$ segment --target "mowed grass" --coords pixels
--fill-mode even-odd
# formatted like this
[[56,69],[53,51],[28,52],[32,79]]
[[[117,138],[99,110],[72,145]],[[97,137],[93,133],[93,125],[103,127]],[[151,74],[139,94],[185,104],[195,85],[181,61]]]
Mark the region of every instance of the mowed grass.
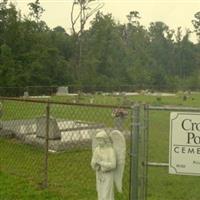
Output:
[[[1,168],[0,183],[0,199],[6,200],[13,199],[19,200],[24,199],[47,199],[92,200],[96,199],[95,174],[90,168],[91,150],[89,149],[80,150],[78,149],[56,154],[49,153],[49,189],[41,189],[44,177],[44,149],[42,149],[23,144],[15,139],[0,139]],[[200,177],[186,176],[182,176],[168,175],[168,168],[156,168],[150,167],[148,179],[148,200],[200,200],[200,194],[199,189],[200,187]],[[168,162],[169,128],[169,112],[163,111],[150,111],[149,144],[149,160],[156,162]],[[76,120],[93,121],[93,122],[104,123],[110,126],[114,123],[111,117],[112,109],[86,108],[80,107],[55,105],[51,107],[51,114],[57,118],[64,118]],[[42,104],[22,103],[18,102],[4,101],[5,114],[3,120],[35,118],[46,113],[46,106]],[[182,96],[156,98],[151,96],[135,96],[127,98],[129,102],[149,103],[152,105],[156,105],[200,106],[200,94],[193,94],[184,102]],[[123,103],[123,97],[110,96],[103,97],[98,95],[94,97],[94,103],[98,104],[102,104],[118,105]],[[124,182],[124,194],[117,194],[116,200],[127,200],[129,191],[129,159],[127,158]],[[64,102],[72,101],[74,97],[53,97],[53,100],[66,101]],[[85,96],[80,99],[80,103],[89,103],[90,97]],[[130,119],[131,111],[126,122],[126,129],[130,128]]]
[[[168,168],[149,167],[148,186],[148,199],[153,200],[157,200],[161,199],[166,200],[199,200],[200,198],[199,187],[200,189],[200,177],[190,176],[184,176],[172,175],[168,174]],[[169,145],[169,112],[161,111],[158,112],[152,111],[150,113],[149,148],[149,161],[158,162],[168,163]]]
[[55,193],[47,189],[43,189],[43,190],[37,188],[35,184],[29,181],[27,180],[29,179],[22,178],[19,176],[8,174],[8,173],[4,171],[3,173],[1,170],[0,175],[1,180],[0,185],[0,199],[5,200],[19,200],[23,199],[37,200],[42,200],[46,199],[51,200],[60,200],[59,196]]
[[[28,145],[22,144],[14,139],[10,140],[0,139],[1,151],[1,164],[2,180],[0,184],[2,193],[1,195],[1,199],[32,199],[27,197],[33,192],[35,196],[38,195],[38,199],[46,199],[55,197],[56,194],[57,199],[69,199],[92,200],[96,197],[95,174],[91,169],[90,164],[91,156],[91,149],[78,149],[55,154],[49,153],[48,177],[49,187],[43,193],[44,169],[44,149],[33,147]],[[129,159],[127,155],[124,183],[126,187],[123,194],[117,194],[117,199],[128,199],[129,190],[127,189],[129,181]],[[11,186],[4,176],[7,176],[10,180],[19,178],[19,182],[20,186],[17,187],[21,189],[19,194],[14,198],[13,197],[17,192],[11,183]],[[27,189],[27,195],[21,195],[23,192],[23,184]],[[47,192],[49,196],[45,196]],[[12,189],[14,189],[12,194]]]

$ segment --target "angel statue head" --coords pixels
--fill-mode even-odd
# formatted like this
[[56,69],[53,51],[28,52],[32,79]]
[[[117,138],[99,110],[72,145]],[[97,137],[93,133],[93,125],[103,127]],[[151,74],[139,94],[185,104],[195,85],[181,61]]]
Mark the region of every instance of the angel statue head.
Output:
[[103,130],[103,131],[98,132],[96,135],[96,139],[97,143],[99,146],[100,147],[110,146],[111,144],[111,140],[107,133]]
[[112,131],[108,134],[105,130],[101,130],[103,131],[98,132],[92,141],[93,153],[91,163],[92,168],[96,171],[96,185],[98,197],[98,200],[114,200],[114,185],[115,185],[118,191],[122,193],[122,182],[125,160],[125,153],[126,147],[125,140],[123,135],[120,131],[116,130]]

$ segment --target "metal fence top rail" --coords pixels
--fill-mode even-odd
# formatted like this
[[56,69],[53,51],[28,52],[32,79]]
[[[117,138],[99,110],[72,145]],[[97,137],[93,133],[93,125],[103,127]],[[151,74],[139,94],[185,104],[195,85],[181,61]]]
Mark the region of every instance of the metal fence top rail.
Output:
[[94,104],[78,103],[74,103],[58,101],[48,100],[43,100],[27,98],[16,98],[4,97],[0,97],[0,100],[2,100],[15,101],[26,102],[39,103],[48,104],[46,103],[50,104],[65,105],[72,106],[89,107],[102,108],[119,109],[119,108],[126,109],[130,109],[133,107],[129,106],[114,105],[110,105]]
[[189,111],[194,112],[200,112],[200,108],[198,107],[185,107],[169,106],[146,106],[145,108],[146,110],[150,110],[165,111],[184,111],[182,112],[186,111],[189,112],[187,111],[191,112]]

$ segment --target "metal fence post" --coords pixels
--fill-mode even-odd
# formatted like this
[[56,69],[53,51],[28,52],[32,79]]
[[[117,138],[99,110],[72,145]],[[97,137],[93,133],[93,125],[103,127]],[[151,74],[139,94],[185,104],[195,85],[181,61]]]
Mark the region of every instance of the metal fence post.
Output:
[[49,140],[49,124],[50,110],[50,106],[49,101],[46,106],[46,130],[45,145],[45,157],[44,162],[45,160],[44,165],[44,187],[47,188],[48,186],[48,156]]
[[143,190],[144,188],[143,195],[144,195],[143,198],[145,200],[147,199],[148,191],[148,156],[149,152],[148,154],[149,144],[149,105],[145,104],[144,107],[144,147],[143,145],[144,151],[144,161],[143,165],[144,175],[144,186]]
[[131,139],[132,143],[131,141],[131,185],[130,200],[138,200],[139,187],[138,186],[139,182],[138,181],[138,174],[139,170],[138,169],[139,151],[139,131],[140,123],[139,125],[140,119],[140,106],[141,105],[137,104],[133,106],[132,113],[132,124]]

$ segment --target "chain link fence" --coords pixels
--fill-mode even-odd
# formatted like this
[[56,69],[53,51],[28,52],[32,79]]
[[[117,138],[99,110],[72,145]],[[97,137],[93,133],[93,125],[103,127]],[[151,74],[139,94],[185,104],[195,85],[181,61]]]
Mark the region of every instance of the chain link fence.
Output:
[[[175,175],[169,174],[169,167],[170,163],[169,156],[170,151],[171,151],[169,143],[170,139],[170,114],[173,112],[188,114],[195,113],[199,115],[200,111],[200,107],[193,107],[167,106],[158,106],[146,105],[143,107],[141,107],[140,114],[140,138],[137,140],[139,144],[139,148],[138,161],[140,165],[139,171],[141,171],[141,173],[137,175],[138,183],[140,186],[138,189],[138,196],[134,199],[143,200],[151,200],[155,199],[172,200],[186,200],[191,199],[196,200],[200,199],[200,195],[197,191],[200,185],[199,182],[199,178],[194,176],[181,176],[177,174]],[[198,144],[194,147],[198,148],[200,146]],[[186,155],[191,159],[190,155]]]
[[48,188],[57,193],[60,199],[93,200],[96,198],[96,180],[95,173],[91,168],[90,164],[92,155],[92,139],[97,132],[101,130],[108,132],[117,129],[122,132],[126,139],[126,159],[123,183],[123,193],[115,192],[116,199],[121,200],[127,200],[130,196],[130,168],[131,164],[130,160],[131,134],[131,124],[132,118],[131,107],[123,107],[104,105],[77,104],[39,100],[0,98],[1,104],[1,125],[0,133],[1,155],[1,170],[7,173],[22,177],[32,182],[42,188]]

